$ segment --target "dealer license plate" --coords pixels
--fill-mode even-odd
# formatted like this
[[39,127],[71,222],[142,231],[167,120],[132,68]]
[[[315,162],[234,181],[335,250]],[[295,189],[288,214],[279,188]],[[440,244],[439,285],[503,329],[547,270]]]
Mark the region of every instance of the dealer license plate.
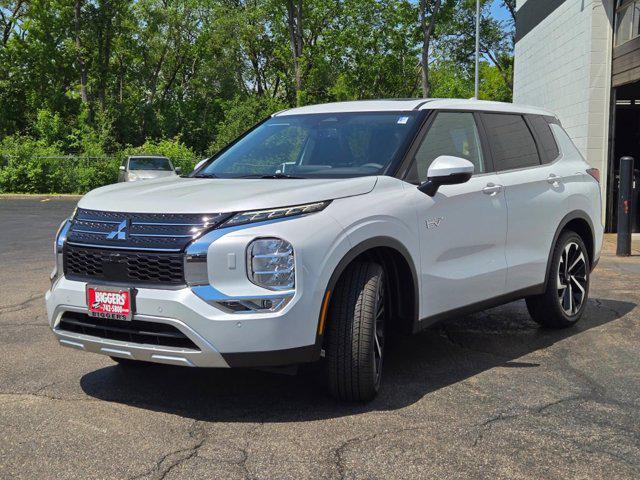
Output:
[[132,294],[131,289],[125,288],[87,285],[86,290],[86,296],[89,312],[89,316],[108,319],[119,320],[132,320],[133,314]]

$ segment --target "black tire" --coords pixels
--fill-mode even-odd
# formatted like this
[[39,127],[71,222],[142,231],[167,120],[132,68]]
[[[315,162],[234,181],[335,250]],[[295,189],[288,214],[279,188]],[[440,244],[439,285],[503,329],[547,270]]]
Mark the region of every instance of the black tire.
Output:
[[128,368],[137,368],[147,366],[151,363],[143,361],[111,356],[109,357],[120,366]]
[[357,261],[347,267],[335,287],[330,304],[325,346],[327,378],[331,395],[340,400],[354,402],[364,402],[374,399],[380,388],[384,350],[385,328],[385,278],[383,269],[377,262]]
[[[527,308],[533,320],[545,327],[558,329],[572,326],[578,322],[582,316],[587,303],[589,290],[590,263],[587,249],[581,237],[575,232],[568,230],[561,234],[555,246],[550,267],[546,289],[543,294],[526,298]],[[568,270],[573,264],[573,270]]]

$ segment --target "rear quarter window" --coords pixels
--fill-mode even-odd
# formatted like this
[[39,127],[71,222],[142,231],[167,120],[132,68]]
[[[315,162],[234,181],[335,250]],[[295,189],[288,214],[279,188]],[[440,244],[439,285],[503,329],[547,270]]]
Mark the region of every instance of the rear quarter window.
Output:
[[542,163],[550,163],[556,160],[560,154],[558,146],[553,135],[549,124],[546,119],[541,116],[535,115],[529,115],[527,118],[536,136],[541,153],[542,159]]
[[514,114],[503,114],[483,113],[482,118],[493,157],[495,170],[500,171],[536,166],[541,164],[537,147],[532,134],[522,115]]

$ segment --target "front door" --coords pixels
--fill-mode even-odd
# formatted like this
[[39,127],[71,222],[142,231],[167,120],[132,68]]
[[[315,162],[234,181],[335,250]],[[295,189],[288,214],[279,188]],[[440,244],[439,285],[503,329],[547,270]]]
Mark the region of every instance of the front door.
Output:
[[471,179],[462,185],[442,185],[434,197],[429,197],[416,189],[411,195],[419,224],[421,252],[421,319],[496,297],[504,293],[506,276],[505,244],[507,229],[507,212],[504,191],[497,176],[493,173],[482,147],[474,115],[469,112],[439,112],[435,118],[417,151],[406,180],[416,183],[425,181],[429,165],[440,155],[451,155],[467,159],[475,165],[475,172]]

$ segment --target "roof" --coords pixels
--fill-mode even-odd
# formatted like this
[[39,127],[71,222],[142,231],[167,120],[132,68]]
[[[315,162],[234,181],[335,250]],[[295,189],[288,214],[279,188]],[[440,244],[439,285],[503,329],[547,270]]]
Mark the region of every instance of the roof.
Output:
[[328,103],[305,106],[282,111],[273,116],[283,116],[305,114],[349,112],[403,111],[441,109],[462,109],[476,111],[493,111],[498,112],[545,115],[556,116],[551,112],[535,107],[508,103],[466,99],[383,99],[379,100],[368,100]]

